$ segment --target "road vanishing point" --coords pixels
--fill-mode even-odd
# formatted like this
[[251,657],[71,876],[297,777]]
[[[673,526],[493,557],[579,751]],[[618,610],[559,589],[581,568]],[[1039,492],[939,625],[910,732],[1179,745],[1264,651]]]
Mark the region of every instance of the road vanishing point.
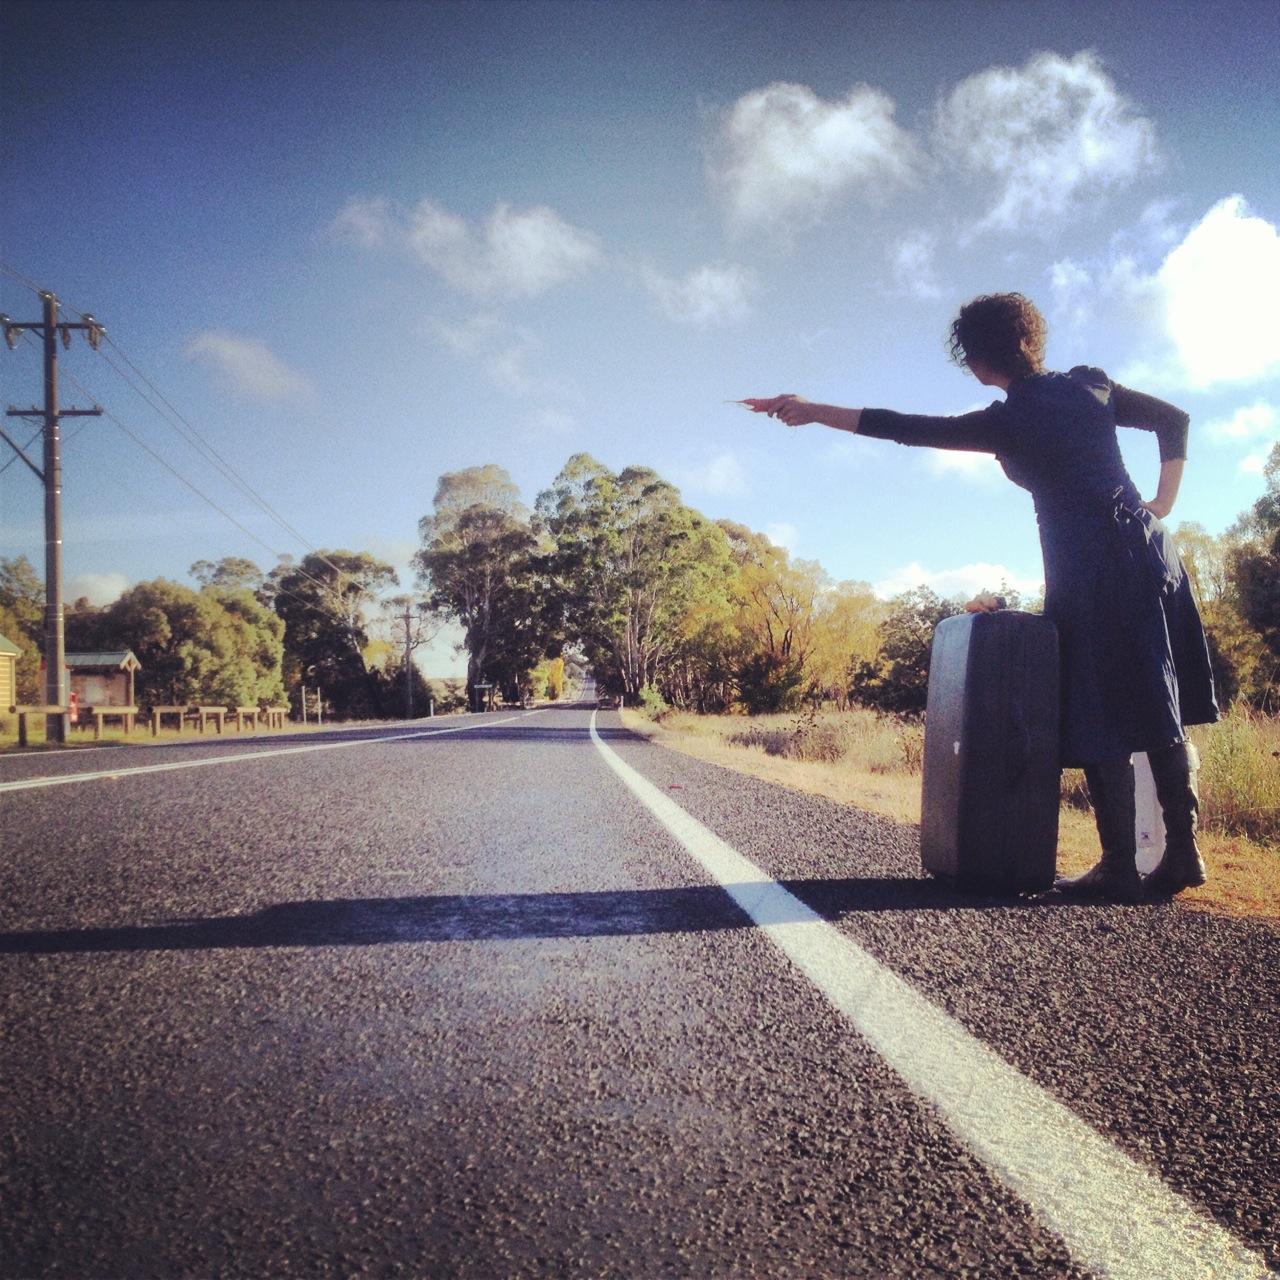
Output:
[[810,1277],[1126,1277],[1135,1280],[1261,1280],[1280,1265],[1280,932],[1273,922],[1224,919],[1173,904],[1106,907],[963,893],[921,875],[917,829],[700,763],[628,733],[616,713],[574,704],[296,734],[0,757],[0,1277],[151,1277]]

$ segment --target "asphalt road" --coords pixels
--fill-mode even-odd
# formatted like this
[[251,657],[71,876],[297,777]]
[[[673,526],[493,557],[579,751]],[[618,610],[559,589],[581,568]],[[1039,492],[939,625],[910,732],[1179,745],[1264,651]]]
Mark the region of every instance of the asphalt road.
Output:
[[1217,919],[1176,906],[1098,907],[964,896],[920,877],[916,830],[700,764],[639,740],[584,707],[444,719],[302,737],[210,738],[179,745],[0,758],[0,1275],[7,1277],[894,1277],[1263,1276],[1280,1264],[1280,933],[1271,925]]

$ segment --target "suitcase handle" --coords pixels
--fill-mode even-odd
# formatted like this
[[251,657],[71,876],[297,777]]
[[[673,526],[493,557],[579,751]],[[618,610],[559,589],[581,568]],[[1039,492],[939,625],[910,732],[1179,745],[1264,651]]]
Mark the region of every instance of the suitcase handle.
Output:
[[[1009,768],[1009,784],[1015,784],[1025,772],[1031,757],[1031,728],[1028,722],[1028,707],[1020,697],[1011,696],[1008,707],[1011,730],[1011,744],[1007,759]],[[1024,642],[1018,636],[1015,649],[1010,655],[1018,667],[1024,661]]]
[[1017,710],[1011,709],[1010,715],[1011,725],[1011,748],[1007,757],[1009,768],[1009,783],[1016,782],[1026,770],[1031,754],[1031,732],[1024,715],[1019,714]]

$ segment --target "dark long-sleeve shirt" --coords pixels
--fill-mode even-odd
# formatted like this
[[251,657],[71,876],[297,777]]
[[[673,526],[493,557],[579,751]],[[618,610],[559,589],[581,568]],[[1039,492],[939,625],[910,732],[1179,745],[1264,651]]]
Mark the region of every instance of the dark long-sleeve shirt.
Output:
[[1162,461],[1186,457],[1189,416],[1158,398],[1115,385],[1101,370],[1079,367],[1067,373],[1040,373],[1016,379],[1004,399],[978,411],[953,417],[904,414],[882,409],[864,409],[858,433],[905,444],[994,454],[1008,477],[1032,494],[1040,527],[1046,582],[1045,613],[1058,625],[1063,672],[1063,762],[1091,763],[1180,741],[1182,724],[1212,721],[1217,715],[1202,628],[1183,569],[1164,526],[1141,507],[1141,499],[1125,467],[1116,434],[1117,424],[1155,432]]

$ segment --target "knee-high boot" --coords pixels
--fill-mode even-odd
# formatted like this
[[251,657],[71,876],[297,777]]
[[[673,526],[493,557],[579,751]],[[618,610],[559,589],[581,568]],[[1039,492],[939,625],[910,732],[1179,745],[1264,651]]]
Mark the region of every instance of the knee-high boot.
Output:
[[1208,876],[1196,842],[1198,825],[1199,799],[1197,782],[1199,759],[1193,743],[1186,742],[1147,753],[1166,829],[1165,849],[1160,862],[1142,881],[1144,893],[1151,897],[1173,896],[1186,888],[1203,884]]
[[1078,877],[1059,879],[1054,885],[1060,892],[1127,903],[1137,902],[1141,895],[1141,882],[1136,866],[1136,810],[1134,772],[1131,758],[1086,766],[1084,771],[1094,811],[1102,849],[1102,858],[1091,870]]

